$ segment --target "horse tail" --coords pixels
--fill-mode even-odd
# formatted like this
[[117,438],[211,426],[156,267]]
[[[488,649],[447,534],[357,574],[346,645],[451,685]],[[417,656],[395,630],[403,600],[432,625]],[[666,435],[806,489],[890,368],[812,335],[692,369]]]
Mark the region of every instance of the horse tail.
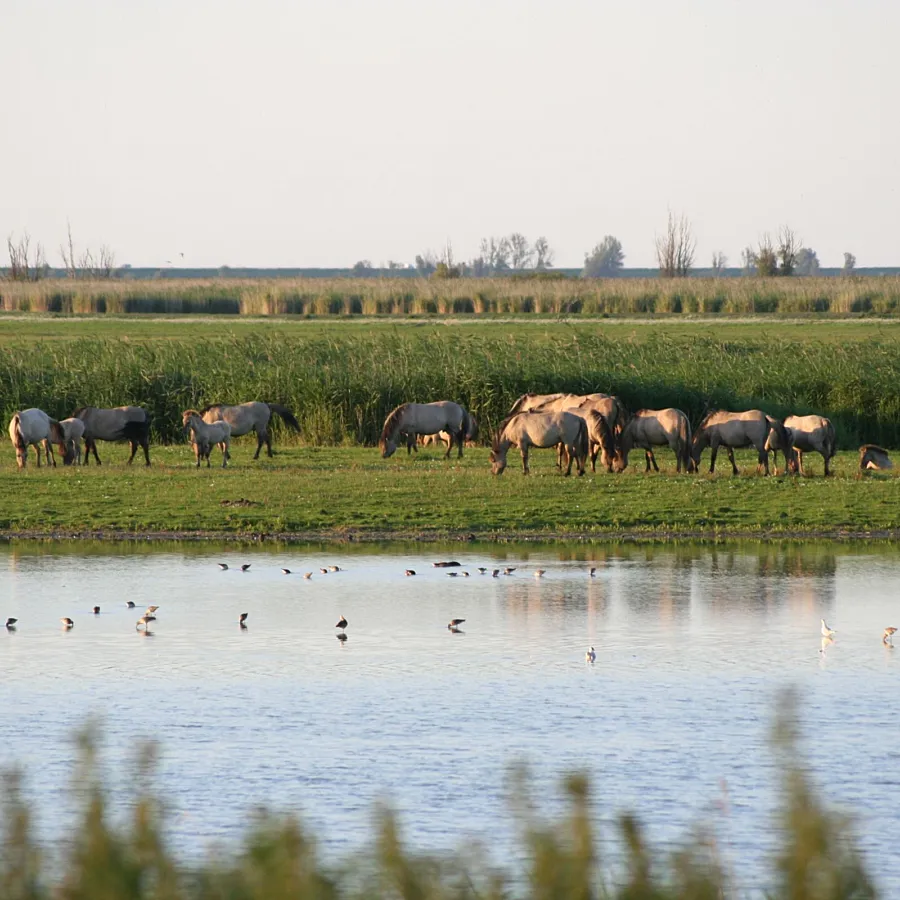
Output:
[[582,458],[582,465],[584,465],[584,461],[587,457],[589,452],[589,443],[587,423],[581,416],[578,417],[578,428],[574,444],[577,454]]
[[692,459],[691,455],[692,439],[692,432],[690,422],[686,415],[681,412],[679,419],[678,433],[681,444],[681,454],[682,463],[686,472],[692,471]]
[[300,426],[296,418],[288,408],[280,404],[271,403],[267,403],[270,412],[276,413],[281,417],[285,424],[296,432],[300,432]]
[[464,410],[465,416],[465,438],[468,440],[476,440],[478,436],[478,424],[476,419],[466,410]]
[[835,455],[836,449],[836,433],[833,424],[827,419],[826,436],[826,444],[828,456],[829,459]]
[[12,417],[10,424],[10,435],[15,448],[18,450],[25,450],[27,446],[21,430],[21,422],[19,412]]

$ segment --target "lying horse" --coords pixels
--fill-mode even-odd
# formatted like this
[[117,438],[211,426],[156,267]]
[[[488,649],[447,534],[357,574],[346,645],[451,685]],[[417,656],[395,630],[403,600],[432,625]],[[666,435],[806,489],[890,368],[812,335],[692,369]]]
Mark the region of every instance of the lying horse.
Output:
[[41,467],[41,447],[43,446],[47,463],[56,466],[55,457],[52,450],[52,443],[60,444],[64,442],[64,434],[59,422],[38,408],[31,408],[14,414],[9,425],[9,435],[15,450],[18,468],[26,468],[28,445],[34,445],[37,453],[37,466]]
[[759,409],[740,412],[714,411],[706,416],[694,434],[692,445],[692,454],[694,465],[698,470],[703,450],[706,446],[711,447],[710,473],[714,472],[716,456],[720,445],[726,448],[734,475],[739,474],[734,457],[733,449],[753,446],[758,452],[757,474],[763,470],[769,475],[768,451],[765,449],[769,434],[773,429],[790,465],[793,459],[790,441],[781,422],[768,417]]
[[546,413],[525,412],[513,415],[502,422],[491,450],[490,459],[494,476],[501,474],[506,469],[508,449],[514,445],[519,448],[522,458],[524,475],[529,475],[528,456],[530,447],[548,448],[563,444],[568,457],[568,465],[564,475],[570,475],[573,458],[576,463],[578,475],[583,475],[588,451],[588,435],[586,422],[583,418],[568,412]]
[[287,426],[297,432],[301,431],[299,424],[291,411],[283,405],[256,401],[251,401],[236,405],[209,405],[199,412],[205,423],[212,424],[220,420],[226,421],[231,427],[231,437],[239,437],[255,430],[258,443],[253,459],[258,459],[261,448],[265,442],[269,458],[273,456],[269,426],[272,413],[278,414]]
[[893,464],[888,455],[888,451],[877,445],[871,444],[867,444],[860,447],[859,454],[859,469],[863,471],[871,469],[876,470],[888,470],[893,468]]
[[101,465],[96,446],[96,440],[117,442],[128,440],[132,452],[127,462],[131,464],[139,446],[143,449],[146,466],[150,465],[149,449],[150,417],[144,408],[133,406],[124,406],[117,408],[105,408],[85,407],[76,410],[72,415],[84,422],[85,464],[89,464],[90,453],[93,452],[96,463]]
[[[829,463],[835,454],[835,431],[831,422],[826,418],[817,415],[799,416],[787,416],[783,424],[795,455],[796,462],[794,468],[799,469],[800,474],[804,476],[803,463],[803,452],[819,452],[824,458],[824,476],[830,476]],[[771,431],[766,447],[772,450],[777,472],[777,452],[782,447],[776,447],[778,437]]]
[[82,440],[84,433],[84,422],[80,419],[72,417],[60,421],[60,426],[63,430],[64,442],[58,445],[63,456],[64,465],[81,464],[82,460]]
[[410,443],[415,444],[418,434],[428,435],[446,432],[451,438],[444,458],[449,458],[454,441],[458,446],[458,458],[463,457],[463,449],[466,433],[471,430],[471,417],[463,407],[451,401],[437,401],[428,404],[406,403],[395,408],[386,418],[379,444],[383,458],[388,458],[396,451],[401,433],[406,435],[407,450],[410,451]]
[[223,461],[222,468],[226,467],[229,456],[230,441],[232,430],[230,424],[224,420],[219,420],[211,424],[204,422],[198,411],[191,409],[183,411],[183,427],[186,434],[189,430],[193,436],[191,440],[196,459],[196,467],[200,467],[202,457],[206,459],[208,468],[211,466],[210,459],[212,447],[217,444],[222,452]]
[[655,472],[659,471],[652,447],[668,445],[676,455],[676,472],[691,472],[695,470],[691,456],[692,435],[689,420],[685,413],[675,408],[668,408],[660,410],[638,410],[628,421],[621,433],[616,454],[616,471],[623,472],[628,465],[628,457],[632,448],[637,447],[645,451],[646,463],[646,472],[650,472],[651,462]]

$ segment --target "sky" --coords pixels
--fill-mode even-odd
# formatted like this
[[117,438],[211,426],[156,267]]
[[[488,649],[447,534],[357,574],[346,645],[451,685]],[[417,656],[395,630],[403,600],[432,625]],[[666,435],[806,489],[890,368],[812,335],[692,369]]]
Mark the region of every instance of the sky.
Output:
[[826,266],[841,266],[844,251],[854,252],[860,266],[900,265],[900,76],[895,45],[900,29],[900,4],[892,0],[534,0],[0,0],[2,115],[0,142],[0,238],[27,231],[56,266],[69,222],[77,250],[109,245],[121,265],[345,267],[359,260],[412,262],[416,254],[451,246],[457,259],[474,257],[482,237],[516,232],[549,239],[558,266],[580,266],[586,252],[610,233],[622,241],[626,266],[653,266],[655,241],[671,211],[692,221],[699,266],[720,250],[737,266],[742,248],[787,224]]

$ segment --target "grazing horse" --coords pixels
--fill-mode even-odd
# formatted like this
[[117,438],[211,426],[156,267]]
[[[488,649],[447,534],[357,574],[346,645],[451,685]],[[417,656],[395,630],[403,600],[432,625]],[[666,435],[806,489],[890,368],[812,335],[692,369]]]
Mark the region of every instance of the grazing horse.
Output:
[[[799,469],[800,474],[804,476],[803,465],[803,452],[819,452],[824,458],[824,476],[830,476],[829,463],[835,454],[835,430],[829,419],[817,415],[799,416],[787,416],[783,423],[797,461],[791,470]],[[765,448],[772,451],[777,473],[777,452],[781,448],[776,431],[771,430]]]
[[733,449],[754,446],[758,453],[757,473],[763,470],[769,475],[768,454],[766,444],[770,431],[774,430],[790,464],[793,457],[789,439],[780,420],[768,418],[765,413],[758,409],[740,412],[732,412],[720,410],[709,413],[700,424],[694,435],[692,445],[692,455],[695,466],[698,470],[703,450],[708,445],[711,449],[710,473],[714,472],[716,456],[720,445],[726,448],[734,475],[739,474],[734,457]]
[[525,412],[508,417],[500,426],[490,454],[492,473],[497,476],[506,469],[508,449],[514,445],[519,448],[522,458],[524,475],[529,475],[528,456],[530,447],[548,448],[563,444],[568,457],[568,465],[564,475],[570,475],[573,458],[576,463],[578,475],[583,475],[588,451],[588,433],[585,419],[568,412],[545,413]]
[[28,445],[34,445],[37,453],[37,466],[41,467],[41,447],[43,446],[47,463],[56,466],[55,457],[52,450],[52,443],[60,444],[65,442],[63,432],[58,421],[52,418],[40,409],[31,408],[14,414],[9,425],[9,435],[15,450],[18,468],[26,468]]
[[139,446],[143,449],[146,466],[150,465],[149,447],[150,417],[144,408],[133,406],[124,406],[116,408],[105,408],[85,407],[76,410],[72,415],[84,422],[85,464],[89,465],[90,453],[93,452],[96,463],[101,465],[96,446],[96,440],[117,442],[128,440],[132,452],[127,462],[131,464]]
[[197,467],[200,468],[201,458],[206,458],[208,469],[210,465],[210,458],[212,447],[217,444],[222,452],[223,459],[222,468],[226,467],[229,454],[231,427],[227,421],[219,420],[211,424],[205,424],[198,411],[192,409],[183,411],[183,427],[186,434],[189,430],[192,435],[191,443],[195,453]]
[[[452,437],[448,431],[441,431],[440,433],[431,435],[419,435],[415,437],[421,440],[421,445],[426,446],[442,442],[449,447],[452,446]],[[467,413],[468,417],[468,422],[465,435],[465,447],[475,447],[479,431],[477,421],[471,413]],[[415,444],[413,440],[413,449],[417,451]]]
[[613,462],[616,452],[616,444],[614,434],[605,415],[595,409],[589,408],[583,413],[579,410],[572,413],[581,416],[585,421],[587,428],[589,449],[592,471],[596,472],[596,458],[600,450],[601,465],[605,466],[608,472],[612,472]]
[[451,441],[447,448],[445,458],[449,458],[454,441],[458,447],[458,458],[463,457],[463,447],[466,434],[470,429],[471,417],[463,407],[451,401],[436,401],[428,404],[406,403],[395,408],[386,418],[379,444],[383,458],[388,458],[396,451],[401,433],[406,435],[407,448],[409,453],[410,442],[414,445],[418,434],[437,434],[443,431],[451,435]]
[[888,451],[878,445],[870,444],[864,444],[859,451],[859,469],[863,471],[871,469],[876,470],[888,470],[893,468],[893,464],[888,455]]
[[220,420],[226,421],[231,427],[231,437],[239,437],[255,430],[258,443],[253,459],[258,459],[263,443],[267,448],[268,457],[273,457],[269,425],[272,414],[277,413],[288,427],[299,433],[301,427],[291,411],[283,405],[258,401],[250,401],[236,405],[209,405],[199,412],[205,423],[210,424]]
[[561,398],[575,396],[562,393],[540,394],[526,393],[517,398],[510,410],[508,415],[513,415],[519,412],[534,411],[545,404],[557,400]]
[[60,426],[63,430],[64,442],[59,444],[60,452],[63,456],[64,465],[81,464],[82,460],[82,448],[81,444],[84,433],[84,422],[80,419],[71,417],[60,421]]
[[620,436],[616,456],[616,470],[621,473],[628,465],[628,457],[632,448],[637,447],[645,451],[646,461],[646,472],[650,472],[651,462],[655,471],[659,471],[652,447],[668,445],[675,453],[676,461],[676,472],[693,472],[694,466],[691,457],[692,436],[690,423],[685,413],[675,408],[667,408],[660,410],[643,409],[636,412],[625,425]]

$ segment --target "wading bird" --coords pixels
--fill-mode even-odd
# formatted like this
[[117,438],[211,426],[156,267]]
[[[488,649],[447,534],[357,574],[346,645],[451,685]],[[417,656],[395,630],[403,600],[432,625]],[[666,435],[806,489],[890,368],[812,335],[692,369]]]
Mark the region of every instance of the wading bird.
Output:
[[282,568],[281,570],[282,574],[286,575],[290,575],[291,574],[291,570],[287,568]]
[[239,624],[241,628],[246,628],[246,621],[248,617],[248,613],[245,612],[240,614],[239,620]]
[[585,655],[586,662],[593,663],[596,657],[595,651],[592,645]]
[[408,577],[413,576],[417,575],[416,574],[415,570],[410,569],[406,569],[408,570],[405,570],[405,575]]
[[241,570],[242,572],[246,572],[250,569],[251,565],[252,564],[245,564],[241,565]]
[[537,569],[534,574],[534,577],[538,578],[543,577],[544,573],[545,575],[545,570],[541,569]]
[[331,565],[327,567],[330,572],[338,572],[343,570],[339,567],[340,566],[335,565]]
[[483,575],[487,572],[487,568],[485,567],[478,567],[478,569],[479,573]]
[[320,569],[320,573],[324,575],[327,575],[328,573],[328,569],[324,567],[321,567]]
[[[883,638],[883,643],[893,646],[893,636],[897,629],[896,627],[886,627],[884,631]],[[13,622],[16,620],[12,620]]]
[[228,565],[224,563],[219,563],[218,566],[222,571],[228,570]]
[[589,576],[591,577],[595,577],[596,570],[595,566],[590,568]]
[[6,629],[13,629],[19,619],[11,617],[6,620]]
[[835,634],[836,634],[836,630],[829,628],[824,619],[821,619],[821,633],[823,637],[830,638]]
[[517,567],[507,567],[503,569],[503,574],[508,576],[513,574]]
[[160,607],[156,605],[148,606],[145,612],[145,615],[153,615]]
[[343,631],[347,628],[348,622],[342,614],[335,627],[340,629]]
[[451,630],[458,628],[461,624],[465,622],[466,620],[462,618],[453,618],[449,623],[447,627]]
[[93,614],[95,615],[99,615],[100,613],[100,607],[98,606],[94,606],[93,609]]
[[500,569],[494,569],[492,572],[492,577],[496,578],[498,577],[500,573]]
[[136,604],[132,601],[128,600],[126,603],[127,608],[132,609],[130,608],[135,608]]
[[146,614],[137,620],[136,626],[136,630],[139,630],[142,625],[146,631],[147,630],[150,622],[156,621],[156,617],[150,614]]
[[312,578],[313,572],[307,572],[303,575],[304,579],[309,580]]
[[59,620],[63,623],[65,629],[71,629],[75,624],[72,618],[64,617]]

